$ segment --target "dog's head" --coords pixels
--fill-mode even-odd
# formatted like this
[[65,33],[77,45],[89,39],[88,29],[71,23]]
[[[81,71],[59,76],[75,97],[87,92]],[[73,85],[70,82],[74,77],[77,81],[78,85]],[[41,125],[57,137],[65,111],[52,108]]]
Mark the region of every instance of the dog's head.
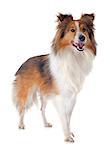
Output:
[[57,52],[64,49],[68,46],[74,47],[73,48],[74,50],[79,51],[84,51],[86,48],[89,49],[96,55],[96,43],[94,37],[94,26],[93,22],[95,17],[94,14],[83,14],[79,20],[74,20],[72,15],[62,14],[60,14],[56,17],[58,18],[57,22],[58,20],[57,32],[55,38],[53,42],[53,46],[56,52]]

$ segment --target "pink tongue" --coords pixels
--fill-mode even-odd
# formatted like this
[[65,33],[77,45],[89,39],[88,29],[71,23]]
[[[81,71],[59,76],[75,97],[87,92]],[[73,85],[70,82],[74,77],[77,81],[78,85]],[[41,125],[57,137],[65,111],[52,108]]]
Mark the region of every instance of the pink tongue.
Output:
[[80,42],[80,43],[77,44],[80,49],[82,49],[84,45],[84,44]]

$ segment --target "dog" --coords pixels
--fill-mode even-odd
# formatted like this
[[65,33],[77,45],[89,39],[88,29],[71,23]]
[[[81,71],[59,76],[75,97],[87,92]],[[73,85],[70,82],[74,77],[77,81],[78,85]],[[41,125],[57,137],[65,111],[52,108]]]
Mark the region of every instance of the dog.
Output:
[[47,104],[50,99],[55,107],[57,111],[61,121],[62,127],[64,134],[64,138],[66,142],[74,142],[74,136],[70,129],[70,120],[72,113],[76,100],[77,95],[80,91],[82,87],[85,77],[88,75],[92,68],[93,61],[96,55],[96,45],[94,33],[94,22],[95,14],[82,14],[79,20],[75,20],[71,14],[63,14],[59,13],[57,17],[57,30],[54,38],[52,42],[51,53],[49,54],[37,56],[30,58],[25,62],[21,66],[18,70],[15,75],[15,79],[13,85],[13,100],[16,106],[20,117],[19,126],[20,130],[25,128],[24,123],[24,116],[26,109],[30,108],[32,104],[38,100],[38,93],[40,96],[41,105],[41,109],[44,125],[46,127],[52,127],[52,124],[47,121],[45,114],[45,109]]

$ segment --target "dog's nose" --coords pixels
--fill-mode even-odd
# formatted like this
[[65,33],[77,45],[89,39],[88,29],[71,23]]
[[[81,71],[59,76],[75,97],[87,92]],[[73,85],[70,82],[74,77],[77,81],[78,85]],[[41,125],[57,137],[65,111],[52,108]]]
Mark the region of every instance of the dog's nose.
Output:
[[85,40],[85,36],[81,34],[79,37],[79,40],[82,42],[86,41]]

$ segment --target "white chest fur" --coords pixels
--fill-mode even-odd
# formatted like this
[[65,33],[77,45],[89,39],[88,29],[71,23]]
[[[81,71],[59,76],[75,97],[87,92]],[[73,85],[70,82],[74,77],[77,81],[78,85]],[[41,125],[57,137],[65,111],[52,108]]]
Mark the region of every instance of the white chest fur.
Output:
[[79,92],[82,86],[83,80],[84,82],[85,77],[90,71],[92,67],[92,63],[94,56],[91,51],[87,49],[82,52],[77,51],[70,47],[63,50],[64,51],[57,55],[56,55],[53,53],[51,53],[50,58],[50,69],[52,74],[56,80],[57,84],[58,84],[59,90],[60,90],[65,93],[66,92],[72,92],[74,91],[75,93]]

